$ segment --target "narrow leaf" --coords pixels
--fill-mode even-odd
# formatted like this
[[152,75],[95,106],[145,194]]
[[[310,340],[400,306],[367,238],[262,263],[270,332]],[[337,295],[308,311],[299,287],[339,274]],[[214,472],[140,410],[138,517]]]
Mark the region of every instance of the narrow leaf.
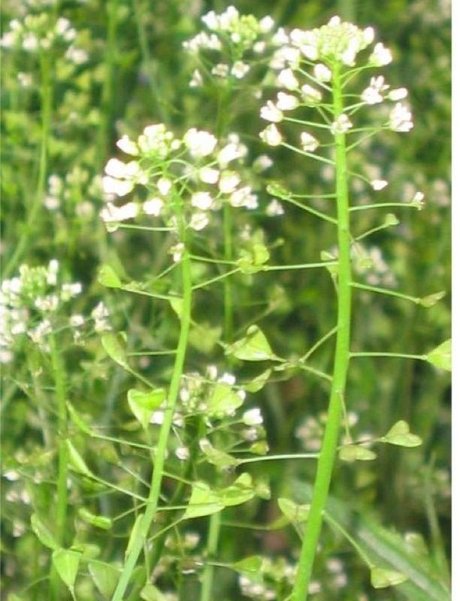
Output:
[[130,534],[129,540],[127,546],[125,550],[125,557],[128,557],[134,544],[138,538],[141,534],[141,529],[142,521],[145,513],[140,513],[136,518],[135,522]]
[[112,519],[105,516],[97,515],[94,514],[85,508],[83,507],[78,510],[79,517],[86,522],[96,527],[104,530],[108,530],[112,527],[113,523]]
[[69,459],[70,467],[76,472],[89,477],[93,477],[91,470],[87,466],[80,454],[74,446],[70,440],[66,440],[66,445],[68,449],[69,455]]
[[67,402],[67,406],[71,419],[74,424],[82,433],[92,436],[93,432],[90,427],[84,419],[78,413],[70,402]]
[[419,303],[424,307],[428,308],[433,306],[438,303],[441,299],[445,297],[446,293],[445,291],[439,291],[441,292],[434,293],[426,296],[420,299]]

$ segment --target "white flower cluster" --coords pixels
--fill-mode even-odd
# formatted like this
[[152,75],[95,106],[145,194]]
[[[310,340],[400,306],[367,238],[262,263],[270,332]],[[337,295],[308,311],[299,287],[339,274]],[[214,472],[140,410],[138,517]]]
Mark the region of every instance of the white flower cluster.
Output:
[[[119,223],[136,217],[142,214],[155,217],[161,216],[170,228],[177,228],[177,216],[174,208],[179,196],[183,207],[183,213],[188,226],[196,231],[204,229],[210,222],[210,211],[218,210],[224,201],[234,207],[258,208],[257,198],[250,186],[242,185],[241,176],[229,165],[247,156],[247,149],[236,134],[231,134],[224,145],[219,145],[215,136],[208,132],[192,128],[187,131],[181,140],[177,138],[162,124],[154,124],[146,127],[136,141],[125,135],[117,142],[117,146],[126,154],[134,158],[126,163],[116,158],[111,158],[106,165],[102,185],[106,203],[100,215],[110,231],[116,228]],[[114,204],[115,199],[130,193],[139,185],[147,189],[150,194],[142,203],[131,201],[119,206]],[[172,250],[174,260],[180,260],[182,249],[176,245]]]
[[46,349],[46,337],[52,330],[52,323],[53,315],[57,313],[63,304],[81,293],[82,287],[80,282],[66,283],[59,283],[59,262],[53,258],[46,267],[30,267],[26,265],[22,265],[19,270],[19,275],[2,282],[0,292],[0,363],[12,362],[14,355],[14,347],[19,336],[26,335],[35,343]]
[[[283,91],[278,92],[276,101],[270,100],[260,109],[260,117],[270,123],[260,134],[261,139],[270,146],[278,146],[284,144],[284,137],[279,125],[284,120],[292,120],[286,113],[300,107],[316,107],[320,110],[332,110],[332,104],[323,99],[323,95],[331,92],[331,88],[328,84],[332,81],[334,68],[339,64],[343,73],[344,69],[355,67],[357,54],[372,45],[375,35],[374,30],[370,27],[362,29],[335,16],[323,27],[309,31],[295,29],[290,33],[280,29],[275,36],[279,47],[274,53],[269,66],[276,72],[275,85]],[[387,99],[397,103],[391,110],[388,121],[383,127],[399,132],[408,132],[412,127],[412,117],[408,108],[399,102],[407,97],[407,90],[403,88],[390,90],[383,76],[379,75],[371,78],[370,82],[360,96],[362,104],[372,105],[380,103]],[[335,135],[353,132],[353,124],[350,118],[348,109],[361,106],[357,104],[347,108],[328,125],[330,132]],[[388,65],[392,59],[390,51],[378,42],[373,48],[365,64],[366,68]],[[315,152],[322,144],[310,132],[302,132],[300,136],[300,150],[309,153]]]
[[[268,35],[274,25],[273,19],[268,16],[258,21],[253,15],[241,15],[234,6],[228,6],[224,12],[220,14],[210,11],[201,18],[209,32],[201,32],[191,39],[183,43],[183,47],[192,54],[198,54],[201,50],[219,52],[218,62],[213,61],[213,66],[209,66],[209,70],[214,77],[225,78],[232,76],[236,79],[243,79],[250,70],[251,53],[258,55],[264,52],[267,46],[271,41]],[[191,88],[203,85],[203,76],[200,70],[196,69],[193,74],[190,84]]]
[[28,53],[38,52],[39,49],[48,50],[55,44],[60,42],[69,43],[73,42],[76,36],[76,31],[71,25],[70,21],[63,17],[59,17],[55,23],[51,23],[48,12],[44,12],[38,15],[29,14],[21,21],[15,18],[9,22],[9,27],[0,39],[0,46],[4,48],[21,48]]

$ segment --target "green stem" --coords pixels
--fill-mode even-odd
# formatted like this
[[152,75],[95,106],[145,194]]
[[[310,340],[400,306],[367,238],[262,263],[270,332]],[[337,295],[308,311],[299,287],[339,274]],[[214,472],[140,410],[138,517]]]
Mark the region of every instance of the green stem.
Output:
[[[221,528],[221,512],[213,514],[210,518],[207,545],[207,557],[213,559],[217,552]],[[212,594],[212,588],[214,577],[214,565],[207,562],[204,572],[200,598],[200,601],[209,601],[213,599]]]
[[[52,520],[56,525],[56,539],[61,548],[66,545],[68,522],[67,516],[68,512],[68,496],[67,483],[69,470],[68,466],[69,462],[69,454],[68,447],[66,443],[68,431],[67,414],[67,381],[64,364],[54,334],[50,338],[51,359],[53,375],[55,384],[55,391],[57,407],[58,426],[57,430],[58,442],[58,470],[56,498],[56,504],[53,508]],[[56,571],[52,568],[50,577],[51,593],[51,599],[58,601],[61,599],[61,581],[59,576]]]
[[132,542],[130,550],[127,555],[119,581],[112,597],[112,601],[122,601],[141,552],[147,539],[152,522],[157,512],[160,494],[167,448],[184,365],[191,320],[192,287],[190,259],[188,251],[184,251],[181,264],[182,271],[183,303],[182,307],[180,332],[173,372],[168,394],[167,404],[156,450],[152,455],[153,470],[150,489],[147,501],[146,509],[141,521],[136,538]]
[[[342,399],[345,395],[345,390],[349,361],[351,310],[351,283],[352,279],[350,253],[349,205],[348,194],[346,142],[345,134],[337,133],[335,139],[337,216],[338,224],[337,230],[339,251],[337,292],[338,300],[337,332],[333,375],[326,426],[318,463],[311,505],[302,545],[292,597],[292,601],[305,601],[308,596],[308,590],[323,520],[323,513],[327,500],[334,466],[342,416]],[[343,112],[343,102],[341,82],[340,63],[333,65],[333,102],[335,119]]]
[[37,222],[37,215],[42,205],[45,193],[48,167],[49,141],[51,129],[51,125],[53,102],[53,85],[52,72],[50,68],[49,57],[46,50],[39,55],[41,84],[40,87],[41,109],[41,135],[38,174],[35,195],[30,206],[26,208],[27,212],[26,222],[16,246],[13,254],[3,270],[3,277],[6,278],[14,271],[21,260],[28,243],[32,236],[33,231]]
[[[232,288],[233,285],[231,279],[225,277],[224,282],[224,341],[229,342],[233,339],[234,323],[234,314]],[[227,204],[224,207],[224,257],[226,262],[231,263],[233,262],[233,245],[232,232],[233,228],[231,206]]]

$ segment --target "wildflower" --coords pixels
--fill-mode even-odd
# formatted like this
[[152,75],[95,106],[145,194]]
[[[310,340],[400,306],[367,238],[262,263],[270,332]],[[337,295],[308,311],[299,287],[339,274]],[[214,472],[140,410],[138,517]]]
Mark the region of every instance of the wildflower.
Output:
[[330,81],[332,77],[332,73],[330,69],[325,65],[321,63],[319,63],[315,65],[313,72],[316,79],[321,82],[328,82]]
[[295,90],[299,89],[299,83],[292,70],[288,68],[281,70],[277,77],[276,83],[281,87],[287,88],[289,90]]
[[389,120],[389,128],[394,131],[399,132],[408,132],[413,128],[412,115],[408,108],[404,105],[398,102],[392,110],[391,109]]
[[190,153],[193,158],[199,158],[207,156],[213,152],[217,144],[217,139],[211,134],[205,131],[200,131],[195,128],[191,128],[186,133],[183,139],[185,146],[189,149]]
[[260,173],[271,167],[273,164],[273,160],[267,155],[261,155],[255,159],[252,166],[254,170],[258,173]]
[[178,244],[172,246],[169,250],[169,253],[172,254],[173,260],[177,264],[182,258],[185,248],[184,244],[182,243],[176,243]]
[[161,177],[157,182],[157,186],[158,190],[162,196],[166,196],[170,191],[173,185],[171,180],[167,178],[163,177]]
[[382,94],[389,86],[385,84],[384,76],[379,76],[377,77],[372,77],[369,86],[365,89],[361,95],[361,99],[367,104],[371,105],[383,102],[384,98]]
[[201,74],[199,70],[195,69],[192,74],[192,76],[188,85],[192,88],[201,87],[203,84],[203,79]]
[[371,185],[371,186],[375,191],[379,191],[385,188],[388,184],[389,183],[385,180],[377,179],[370,181]]
[[321,92],[317,90],[308,84],[304,84],[301,88],[302,97],[305,102],[309,105],[317,104],[321,101],[322,97]]
[[261,108],[260,113],[261,118],[268,121],[275,122],[281,122],[284,116],[281,110],[279,110],[272,101],[268,101],[266,105]]
[[229,72],[229,67],[228,65],[223,63],[219,63],[213,67],[211,71],[212,75],[214,75],[221,78],[225,78],[228,76]]
[[369,58],[369,62],[370,64],[378,67],[387,65],[392,62],[392,55],[390,50],[385,47],[382,43],[377,43],[374,48],[373,52]]
[[284,209],[280,202],[276,199],[272,199],[265,209],[266,214],[271,217],[276,216],[283,215],[284,213]]
[[263,418],[261,414],[260,408],[257,407],[244,412],[242,419],[243,423],[248,426],[254,426],[259,425],[263,423]]
[[408,92],[406,88],[399,88],[397,89],[391,90],[388,94],[388,98],[393,101],[397,101],[402,100],[406,98],[408,94]]
[[411,205],[412,204],[419,210],[421,210],[424,206],[424,199],[425,195],[421,192],[417,191],[414,195],[411,201]]
[[157,197],[149,199],[142,204],[142,209],[146,215],[159,216],[164,206],[164,201]]
[[101,211],[100,214],[101,219],[106,223],[115,223],[125,221],[133,218],[137,216],[139,211],[138,205],[132,202],[126,204],[120,207],[118,207],[109,202]]
[[281,134],[275,125],[272,123],[263,130],[259,135],[263,141],[271,146],[277,146],[281,144],[283,139]]
[[276,108],[281,111],[286,110],[293,110],[298,107],[299,101],[297,97],[290,94],[287,94],[283,92],[278,92],[277,97]]
[[136,143],[131,140],[127,135],[123,135],[121,139],[116,142],[117,147],[125,153],[129,155],[136,156],[140,153]]
[[232,134],[228,137],[229,143],[224,146],[219,152],[217,156],[217,160],[220,167],[226,167],[228,163],[239,158],[243,158],[248,152],[246,145],[240,143],[239,135],[235,134]]
[[190,450],[186,447],[178,447],[175,452],[176,457],[181,461],[185,461],[189,459],[190,457]]
[[208,167],[204,167],[199,170],[198,175],[199,179],[204,183],[211,184],[216,184],[219,179],[220,174],[219,170]]
[[231,193],[236,189],[239,184],[241,180],[239,176],[236,172],[228,171],[224,171],[221,176],[219,182],[218,186],[219,190],[223,193],[227,193],[227,194]]
[[314,152],[319,145],[318,141],[314,136],[307,132],[301,132],[300,137],[302,149],[306,152]]
[[342,113],[332,124],[331,131],[334,135],[346,133],[350,129],[352,128],[352,124],[350,120],[346,114]]
[[106,331],[111,329],[109,324],[108,319],[110,315],[108,310],[103,302],[99,302],[94,308],[91,312],[91,316],[94,321],[94,327],[96,332],[101,332]]
[[204,211],[210,209],[213,204],[213,199],[209,192],[197,192],[192,195],[191,200],[191,204],[195,207]]
[[244,78],[244,77],[248,72],[250,70],[250,66],[242,61],[236,61],[232,67],[230,72],[235,78],[240,79]]
[[121,197],[126,195],[133,190],[134,186],[134,182],[127,180],[123,180],[107,175],[102,178],[102,188],[104,193],[108,195],[113,195]]
[[230,197],[230,202],[231,206],[236,207],[244,207],[250,209],[255,209],[258,205],[257,200],[257,196],[253,194],[251,188],[247,186],[234,191]]

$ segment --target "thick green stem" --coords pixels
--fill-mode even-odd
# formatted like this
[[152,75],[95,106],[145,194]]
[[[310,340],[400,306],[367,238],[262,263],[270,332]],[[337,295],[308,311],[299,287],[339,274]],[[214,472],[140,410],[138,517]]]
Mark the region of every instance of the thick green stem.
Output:
[[145,511],[138,529],[136,538],[131,543],[131,547],[125,561],[122,572],[111,601],[121,601],[129,584],[132,574],[149,533],[152,522],[155,517],[158,507],[163,476],[163,471],[171,428],[184,366],[191,319],[192,286],[190,260],[187,249],[182,257],[182,277],[183,301],[181,317],[181,327],[171,382],[168,393],[167,406],[164,413],[164,419],[160,432],[158,443],[155,451],[152,455],[153,469],[150,488]]
[[[352,279],[350,253],[349,207],[348,194],[346,150],[345,133],[336,133],[335,138],[337,217],[338,224],[337,231],[339,252],[338,269],[338,285],[337,289],[338,301],[337,332],[333,375],[326,426],[318,463],[311,505],[303,541],[292,597],[292,601],[305,601],[308,597],[308,590],[323,520],[323,514],[327,500],[334,466],[342,416],[342,403],[344,398],[349,361],[350,327],[351,317],[351,283]],[[343,113],[343,102],[341,81],[340,64],[336,63],[333,70],[333,103],[335,120]]]
[[[58,472],[56,496],[56,503],[53,507],[52,521],[56,523],[56,540],[62,548],[66,545],[68,521],[67,517],[68,511],[68,494],[67,483],[69,470],[68,466],[69,462],[69,456],[68,447],[66,443],[68,426],[67,421],[67,382],[64,364],[55,337],[51,336],[50,343],[52,366],[54,380],[58,422],[57,434],[58,438]],[[52,567],[50,582],[51,584],[51,599],[58,601],[61,599],[61,579]]]

